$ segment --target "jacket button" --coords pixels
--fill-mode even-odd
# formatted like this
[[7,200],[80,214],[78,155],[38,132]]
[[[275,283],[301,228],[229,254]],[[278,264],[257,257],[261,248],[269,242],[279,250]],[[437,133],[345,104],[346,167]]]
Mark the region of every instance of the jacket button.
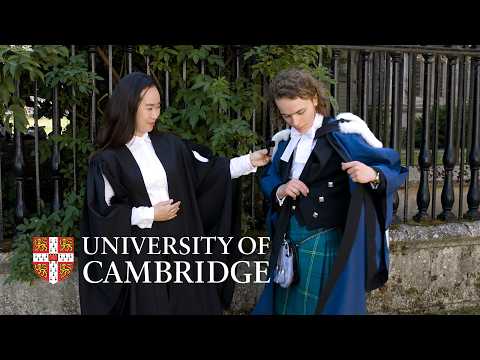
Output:
[[322,196],[319,197],[319,202],[322,203],[325,201],[324,197]]
[[333,188],[333,182],[328,182],[328,188]]
[[313,218],[318,218],[318,213],[317,212],[313,212],[313,216],[312,214]]

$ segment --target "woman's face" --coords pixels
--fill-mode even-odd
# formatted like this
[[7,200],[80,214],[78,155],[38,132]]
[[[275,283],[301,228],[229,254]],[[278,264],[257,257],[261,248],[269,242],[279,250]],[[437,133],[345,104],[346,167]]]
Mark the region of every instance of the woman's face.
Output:
[[287,98],[280,98],[275,100],[276,105],[284,120],[291,126],[301,133],[303,133],[310,129],[313,123],[316,113],[316,107],[318,103],[316,98],[306,100],[298,97],[293,99]]
[[142,99],[137,110],[136,117],[135,135],[142,136],[146,133],[152,131],[158,118],[160,114],[160,95],[156,87],[152,86],[143,90],[141,94]]

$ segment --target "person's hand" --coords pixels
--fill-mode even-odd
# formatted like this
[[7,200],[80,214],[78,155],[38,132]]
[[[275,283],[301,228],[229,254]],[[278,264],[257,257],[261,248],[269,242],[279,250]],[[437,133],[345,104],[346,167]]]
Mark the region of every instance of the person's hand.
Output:
[[289,196],[293,198],[294,199],[301,194],[305,196],[307,196],[309,192],[309,190],[307,186],[301,181],[297,179],[293,179],[288,182],[278,187],[277,192],[277,196],[281,199],[287,196]]
[[180,205],[180,201],[173,203],[173,199],[171,199],[167,201],[160,202],[154,205],[154,221],[167,221],[172,219],[176,217],[179,210]]
[[363,183],[368,183],[374,181],[376,177],[376,171],[372,168],[358,161],[351,161],[353,162],[342,163],[342,170],[347,171],[353,182],[360,183],[365,184]]
[[250,153],[250,160],[251,164],[255,167],[259,167],[264,166],[270,162],[271,158],[268,154],[268,150],[266,149],[262,149],[256,151],[252,153]]

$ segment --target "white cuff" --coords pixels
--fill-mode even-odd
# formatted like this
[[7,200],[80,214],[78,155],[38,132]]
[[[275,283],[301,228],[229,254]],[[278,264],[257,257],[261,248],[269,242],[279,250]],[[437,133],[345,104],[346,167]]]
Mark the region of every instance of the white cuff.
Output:
[[230,161],[230,169],[231,177],[232,179],[237,178],[241,176],[249,174],[257,171],[257,167],[256,167],[251,164],[250,157],[250,153],[245,155],[233,158]]
[[132,226],[136,225],[140,228],[151,228],[154,220],[154,207],[133,207],[132,209],[131,220],[131,224]]
[[286,198],[287,197],[283,197],[281,200],[278,195],[278,190],[277,188],[276,197],[278,201],[280,206],[282,206]]

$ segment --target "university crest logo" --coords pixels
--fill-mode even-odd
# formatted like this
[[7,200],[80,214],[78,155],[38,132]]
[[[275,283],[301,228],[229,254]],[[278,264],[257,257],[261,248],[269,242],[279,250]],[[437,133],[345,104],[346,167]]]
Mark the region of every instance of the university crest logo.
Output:
[[74,237],[32,237],[33,267],[35,273],[42,279],[52,284],[54,284],[65,279],[73,272],[74,264]]

